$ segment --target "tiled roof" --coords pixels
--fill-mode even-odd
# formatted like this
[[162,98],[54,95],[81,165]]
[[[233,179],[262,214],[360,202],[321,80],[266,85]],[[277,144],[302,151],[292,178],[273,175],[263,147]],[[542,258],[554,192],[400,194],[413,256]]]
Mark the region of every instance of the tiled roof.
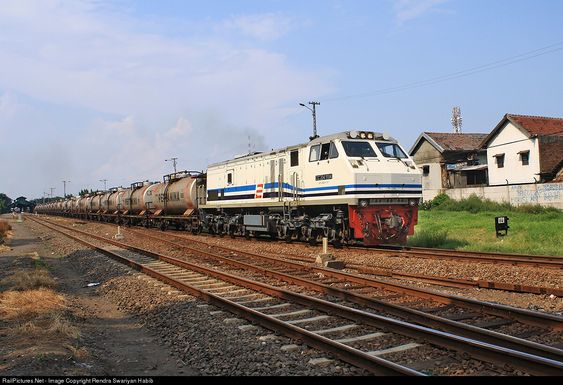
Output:
[[446,151],[471,151],[479,148],[481,143],[488,134],[472,133],[437,133],[425,132],[425,134],[432,138],[434,141]]
[[555,175],[560,169],[563,162],[563,118],[559,118],[536,116],[509,114],[505,114],[501,120],[482,143],[482,147],[487,147],[491,140],[497,135],[499,131],[505,127],[507,120],[520,129],[528,132],[530,136],[537,136],[539,139],[540,173]]
[[505,116],[514,124],[527,131],[532,135],[549,135],[558,134],[563,135],[563,118],[558,118],[535,116],[508,114]]

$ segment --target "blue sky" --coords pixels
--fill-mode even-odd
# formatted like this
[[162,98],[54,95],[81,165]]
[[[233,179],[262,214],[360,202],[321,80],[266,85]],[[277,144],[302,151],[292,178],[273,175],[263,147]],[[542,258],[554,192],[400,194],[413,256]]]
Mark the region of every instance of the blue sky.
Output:
[[108,188],[147,179],[156,180],[173,169],[164,159],[178,157],[178,169],[203,170],[207,164],[248,151],[248,136],[257,151],[306,142],[312,131],[311,113],[298,103],[318,100],[318,130],[320,135],[353,129],[368,129],[391,134],[408,150],[422,131],[451,132],[450,118],[453,105],[462,107],[463,132],[489,132],[505,113],[563,117],[563,34],[561,1],[477,0],[269,0],[207,1],[3,0],[0,12],[0,133],[3,143],[0,160],[5,169],[0,184],[0,191],[13,198],[22,195],[36,199],[55,186],[55,195],[62,195],[63,180],[71,180],[66,192],[76,194],[81,188],[100,189],[107,178]]

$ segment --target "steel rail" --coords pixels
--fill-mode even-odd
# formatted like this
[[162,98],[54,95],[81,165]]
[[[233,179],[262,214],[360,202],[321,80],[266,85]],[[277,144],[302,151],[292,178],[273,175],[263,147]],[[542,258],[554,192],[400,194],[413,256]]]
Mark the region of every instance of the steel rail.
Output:
[[[356,274],[343,272],[332,269],[313,266],[309,265],[310,271],[345,280],[359,284],[383,289],[431,300],[445,304],[450,304],[471,309],[476,311],[511,319],[524,323],[545,328],[547,327],[557,331],[563,331],[563,318],[555,315],[530,311],[505,305],[475,300],[454,295],[441,293],[433,290],[412,287],[396,283],[388,282],[361,276]],[[303,269],[305,265],[298,263],[279,259],[250,252],[243,251],[221,246],[211,245],[201,241],[196,241],[210,247],[253,257],[267,260],[278,263],[283,263],[294,268]],[[178,237],[187,240],[192,240],[181,236],[173,234],[174,237]],[[198,249],[197,252],[204,252]]]
[[[425,374],[381,358],[369,354],[280,320],[216,295],[179,281],[167,275],[104,248],[97,246],[75,236],[62,231],[53,226],[60,226],[68,230],[78,232],[123,248],[154,257],[151,253],[113,241],[74,229],[70,229],[58,224],[46,224],[34,218],[32,219],[38,223],[64,235],[113,259],[143,273],[216,306],[220,307],[271,330],[278,331],[291,338],[297,339],[336,356],[346,362],[379,375],[398,375],[425,376]],[[245,283],[241,286],[280,298],[288,299],[284,292],[279,293],[277,288],[264,286],[260,291],[249,281],[233,276],[218,274],[212,271],[196,265],[181,266],[208,275],[217,277],[231,283]],[[301,299],[298,303],[310,305],[311,303]],[[162,258],[157,259],[167,262],[167,258]]]
[[[524,370],[530,373],[542,375],[563,375],[563,362],[554,360],[463,337],[394,319],[347,307],[320,299],[306,296],[281,289],[262,283],[251,281],[226,273],[221,272],[138,248],[81,231],[57,224],[57,226],[112,244],[116,246],[150,256],[159,260],[221,279],[262,293],[291,301],[307,306],[313,306],[320,310],[380,328],[383,327],[394,332],[417,339],[421,339],[439,346],[465,352],[476,358],[505,365],[510,365]],[[42,224],[62,233],[84,244],[87,242],[43,223]],[[91,244],[91,246],[105,253],[109,251]],[[133,263],[129,261],[129,266]]]
[[[563,350],[515,337],[466,324],[401,306],[387,303],[364,295],[356,294],[346,290],[333,287],[307,279],[228,258],[217,254],[199,250],[147,234],[143,235],[155,240],[169,244],[175,247],[180,247],[236,267],[253,270],[270,277],[318,291],[348,301],[392,314],[399,317],[408,318],[428,327],[438,327],[461,336],[548,358],[563,362]],[[276,262],[283,265],[284,261],[275,260]],[[307,266],[300,265],[304,270],[308,270]],[[135,234],[141,234],[135,231],[129,231]],[[291,263],[292,267],[296,267],[294,263]]]
[[356,246],[351,246],[352,249],[382,252],[389,254],[399,254],[398,257],[410,258],[409,254],[418,257],[433,259],[447,259],[461,261],[474,261],[515,265],[520,265],[549,268],[563,269],[563,257],[519,254],[505,253],[483,252],[470,251],[426,248],[422,248],[405,246],[395,249],[391,248]]

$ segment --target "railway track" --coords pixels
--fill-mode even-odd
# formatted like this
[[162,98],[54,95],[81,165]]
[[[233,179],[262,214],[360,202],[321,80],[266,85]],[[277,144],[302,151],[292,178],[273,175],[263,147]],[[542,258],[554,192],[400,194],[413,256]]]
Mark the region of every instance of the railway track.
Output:
[[[505,371],[504,366],[509,364],[529,374],[563,374],[562,351],[555,348],[510,337],[503,340],[510,342],[512,348],[498,345],[478,339],[441,331],[394,318],[378,315],[346,305],[344,301],[365,307],[369,299],[368,307],[385,308],[387,313],[392,308],[350,291],[339,290],[294,276],[281,279],[277,272],[256,266],[245,269],[262,269],[262,275],[278,274],[276,279],[291,280],[291,285],[301,285],[310,290],[318,290],[322,286],[328,295],[335,297],[342,296],[339,303],[296,293],[253,280],[249,280],[229,273],[217,271],[216,267],[206,267],[123,244],[60,225],[55,226],[38,221],[46,226],[71,236],[60,228],[112,244],[129,254],[133,251],[138,256],[126,258],[121,252],[116,255],[116,250],[89,245],[163,281],[269,328],[279,330],[292,337],[300,339],[313,346],[329,351],[345,361],[380,374],[422,374],[417,371],[380,358],[384,355],[391,356],[413,349],[434,352],[438,346],[470,354],[477,359],[500,365],[499,373]],[[234,299],[243,299],[243,303],[223,298],[215,291],[224,291],[228,294],[240,293]],[[405,342],[381,349],[381,340],[387,340]],[[311,330],[310,325],[315,326],[323,320],[331,320],[327,325],[318,325],[318,330]],[[477,327],[465,326],[466,333],[478,333]],[[489,331],[488,340],[500,341],[499,336]],[[417,319],[423,315],[411,310],[409,317]],[[281,317],[295,317],[284,324],[279,324]],[[351,337],[345,334],[354,330],[363,332]],[[190,278],[183,281],[174,279],[176,275]],[[262,302],[261,306],[244,306]],[[461,327],[453,322],[449,328]],[[258,293],[267,297],[253,298]],[[300,323],[310,328],[296,327]],[[283,301],[269,305],[271,301]],[[230,261],[239,265],[244,262]],[[245,289],[257,292],[247,293]],[[335,335],[337,339],[326,338]],[[72,236],[83,243],[87,242]],[[435,316],[434,323],[439,321]]]
[[[423,282],[436,285],[459,288],[480,288],[500,290],[521,293],[541,294],[554,295],[559,297],[563,297],[563,289],[530,285],[526,285],[502,282],[496,282],[479,279],[478,280],[458,279],[444,277],[398,272],[387,269],[376,269],[364,266],[362,264],[346,262],[346,268],[354,270],[359,273],[383,277],[388,277],[412,281]],[[313,263],[315,259],[285,252],[283,253],[284,258],[306,263]],[[208,245],[206,242],[188,238],[193,242]],[[175,232],[167,232],[175,234]],[[183,234],[179,231],[178,234]]]
[[508,253],[482,252],[428,248],[403,246],[399,247],[375,247],[353,246],[354,249],[371,251],[376,250],[392,256],[394,255],[407,258],[411,257],[437,259],[444,259],[462,261],[472,261],[501,264],[518,265],[539,267],[559,269],[563,269],[563,257],[520,254]]

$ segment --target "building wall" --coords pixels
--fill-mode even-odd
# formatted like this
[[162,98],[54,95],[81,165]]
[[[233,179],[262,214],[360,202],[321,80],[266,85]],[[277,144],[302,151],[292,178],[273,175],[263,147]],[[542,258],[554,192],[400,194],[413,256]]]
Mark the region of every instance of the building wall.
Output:
[[413,159],[416,165],[422,170],[424,166],[429,165],[429,175],[422,175],[422,182],[423,190],[428,189],[439,189],[443,187],[442,180],[442,173],[441,154],[430,144],[425,140],[424,140],[414,155]]
[[[523,183],[533,183],[539,180],[539,175],[540,169],[538,140],[528,138],[528,136],[508,121],[494,139],[489,144],[487,150],[487,160],[490,186]],[[529,165],[522,165],[519,153],[521,151],[529,151]],[[504,153],[504,167],[499,169],[495,155]]]
[[516,206],[527,204],[539,204],[545,206],[555,207],[563,210],[563,183],[546,183],[542,184],[509,185],[466,188],[423,190],[423,200],[427,201],[432,199],[441,192],[445,193],[453,199],[458,200],[465,199],[474,194],[484,199],[489,199],[496,202],[507,202]]

